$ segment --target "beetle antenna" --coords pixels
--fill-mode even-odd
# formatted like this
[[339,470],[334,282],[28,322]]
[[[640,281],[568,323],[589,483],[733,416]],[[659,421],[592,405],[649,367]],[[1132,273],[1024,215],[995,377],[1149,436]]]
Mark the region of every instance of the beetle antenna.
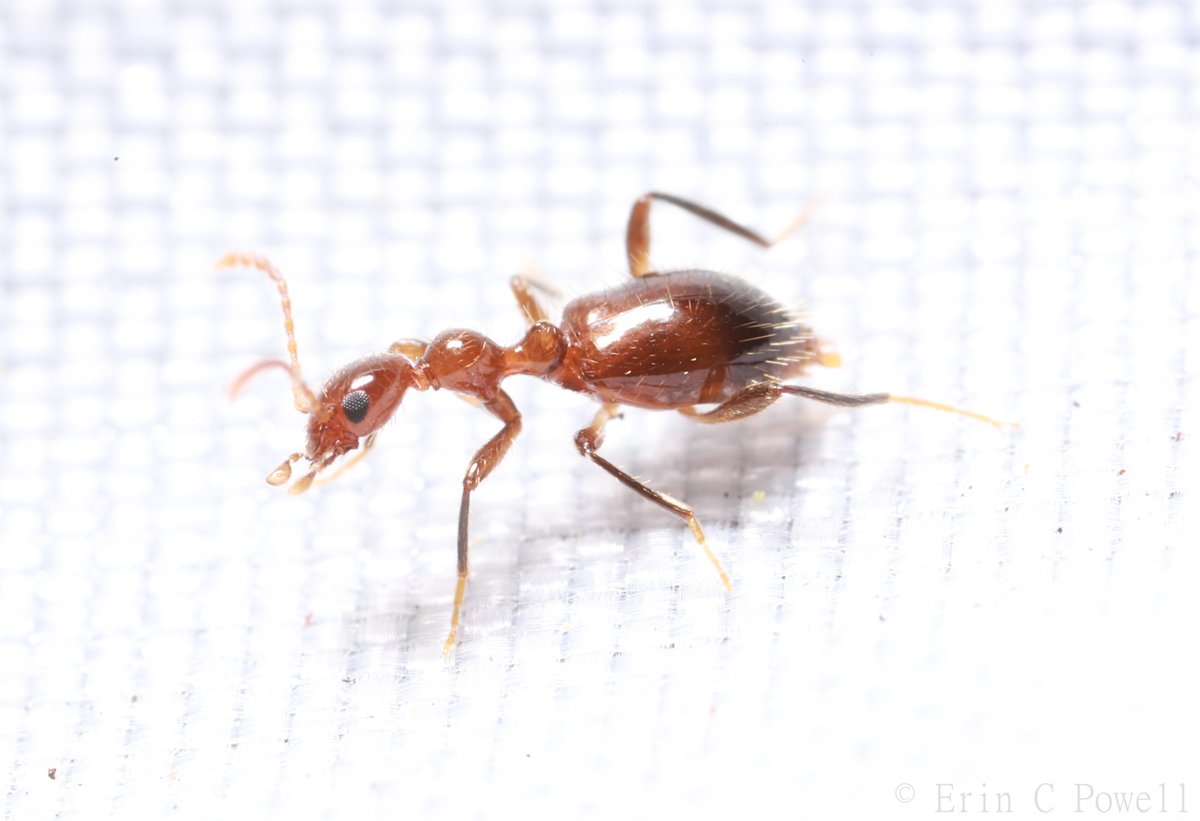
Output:
[[305,413],[312,413],[319,405],[314,393],[304,381],[298,357],[291,303],[286,282],[279,270],[265,257],[234,252],[226,255],[217,262],[217,268],[242,266],[255,268],[265,273],[275,282],[281,299],[290,365],[279,360],[270,360],[251,367],[238,378],[230,389],[231,396],[237,394],[249,379],[268,367],[282,367],[289,371],[292,378],[295,407]]
[[263,371],[272,368],[276,368],[286,371],[293,379],[293,388],[297,409],[305,413],[311,413],[319,406],[316,397],[300,377],[293,366],[282,360],[262,360],[244,371],[234,380],[229,389],[230,399],[236,399],[249,381]]

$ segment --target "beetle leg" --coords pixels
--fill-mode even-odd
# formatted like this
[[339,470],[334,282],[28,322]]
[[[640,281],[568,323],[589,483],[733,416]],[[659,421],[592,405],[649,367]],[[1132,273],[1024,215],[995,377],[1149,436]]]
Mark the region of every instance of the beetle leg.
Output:
[[657,200],[672,204],[716,226],[739,236],[764,248],[769,248],[787,238],[805,224],[810,217],[812,206],[806,207],[781,234],[772,239],[764,236],[732,220],[718,212],[683,198],[659,192],[650,192],[637,199],[632,207],[627,228],[626,246],[631,275],[641,278],[650,274],[649,251],[650,242],[649,217],[652,201]]
[[540,304],[533,292],[536,289],[552,297],[562,296],[557,290],[529,274],[520,274],[511,278],[510,285],[516,300],[530,326],[540,321],[549,321],[549,316]]
[[946,404],[919,398],[881,393],[876,393],[860,395],[831,393],[802,386],[788,385],[780,385],[780,390],[785,393],[800,396],[829,404],[850,407],[887,403],[896,403],[928,408],[963,416],[992,425],[998,429],[1009,427],[1020,427],[1015,423],[1000,420],[978,413]]
[[463,491],[458,524],[457,555],[457,582],[453,606],[450,631],[443,645],[443,656],[448,655],[455,645],[469,568],[468,551],[468,528],[470,495],[504,457],[522,427],[521,415],[508,395],[501,389],[493,399],[484,403],[484,407],[504,422],[504,427],[475,453],[463,478]]
[[783,392],[781,383],[769,381],[754,384],[742,389],[713,409],[702,412],[690,407],[680,408],[681,413],[698,422],[709,424],[717,424],[732,421],[753,415],[765,409],[779,399]]
[[598,465],[621,482],[645,498],[685,520],[697,541],[719,574],[722,583],[728,590],[733,588],[727,573],[716,556],[708,546],[702,529],[691,507],[666,494],[646,486],[599,455],[597,451],[603,442],[603,427],[618,414],[618,407],[608,403],[597,412],[591,424],[576,434],[575,443],[580,453]]
[[407,338],[396,341],[389,346],[388,352],[401,354],[414,363],[423,356],[428,347],[428,343],[424,340],[412,338]]
[[739,391],[712,410],[700,413],[693,408],[682,408],[680,412],[699,422],[713,424],[736,420],[756,413],[766,408],[784,394],[794,395],[837,406],[852,407],[889,403],[904,404],[928,408],[960,415],[990,424],[998,428],[1017,427],[1014,423],[1006,422],[946,404],[918,398],[881,393],[863,394],[839,394],[802,386],[784,384],[779,382],[769,381],[752,384]]

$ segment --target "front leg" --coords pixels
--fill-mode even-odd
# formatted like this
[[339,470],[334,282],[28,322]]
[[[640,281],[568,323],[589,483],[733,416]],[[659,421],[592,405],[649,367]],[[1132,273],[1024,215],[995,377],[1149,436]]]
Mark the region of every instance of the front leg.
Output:
[[531,274],[526,273],[512,277],[510,281],[510,287],[518,304],[526,318],[527,324],[531,326],[541,321],[549,321],[549,316],[544,309],[533,292],[535,289],[553,298],[561,298],[561,293]]
[[389,353],[400,354],[410,360],[410,362],[415,363],[423,356],[428,347],[429,343],[424,340],[412,338],[407,338],[394,342],[388,349]]
[[477,452],[470,463],[463,480],[463,489],[458,526],[457,551],[457,567],[458,577],[453,606],[450,631],[443,646],[443,655],[448,655],[455,645],[469,568],[468,546],[468,528],[470,495],[491,472],[508,451],[522,427],[521,415],[508,395],[501,389],[493,399],[484,403],[484,407],[504,422],[504,427]]

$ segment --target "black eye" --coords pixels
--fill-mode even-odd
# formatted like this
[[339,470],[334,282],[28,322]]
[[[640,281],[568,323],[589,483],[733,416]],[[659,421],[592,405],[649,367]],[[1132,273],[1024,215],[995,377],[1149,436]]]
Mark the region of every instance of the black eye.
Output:
[[360,422],[364,419],[369,407],[370,402],[369,397],[365,391],[361,390],[355,390],[345,395],[342,401],[342,408],[348,420],[352,423],[356,424]]

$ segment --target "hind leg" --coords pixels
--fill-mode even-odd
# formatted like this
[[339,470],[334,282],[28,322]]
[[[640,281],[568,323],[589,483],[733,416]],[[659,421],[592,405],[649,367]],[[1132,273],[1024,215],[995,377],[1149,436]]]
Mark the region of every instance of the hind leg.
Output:
[[1002,428],[1017,425],[953,406],[914,397],[898,396],[886,393],[858,394],[840,394],[806,387],[775,382],[761,382],[747,386],[710,411],[700,412],[692,408],[681,409],[682,413],[699,422],[713,424],[731,421],[755,414],[772,404],[785,394],[795,395],[824,403],[845,407],[853,407],[889,403],[904,404],[928,408],[964,416]]

